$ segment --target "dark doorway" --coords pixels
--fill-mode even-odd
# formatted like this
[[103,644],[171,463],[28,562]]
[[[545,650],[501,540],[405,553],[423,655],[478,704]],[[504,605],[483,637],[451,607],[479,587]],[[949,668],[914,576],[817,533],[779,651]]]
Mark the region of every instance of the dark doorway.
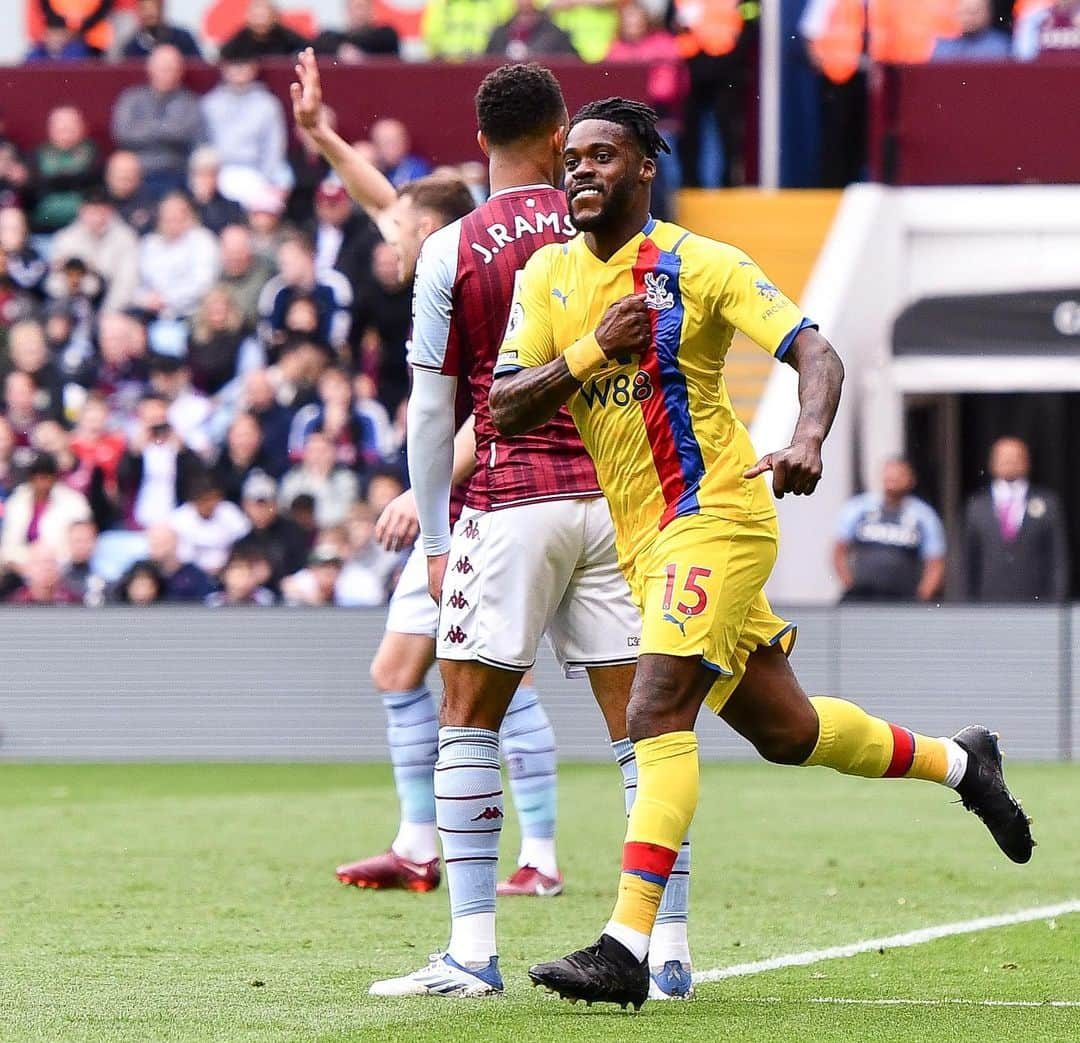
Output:
[[[1074,598],[1080,590],[1080,485],[1075,476],[1080,443],[1080,392],[1063,393],[916,395],[906,399],[907,454],[919,473],[919,493],[939,510],[946,524],[951,550],[958,552],[962,544],[964,505],[970,495],[988,484],[986,464],[990,446],[999,436],[1014,435],[1026,441],[1032,451],[1032,484],[1044,486],[1060,496],[1068,527],[1071,561],[1071,593]],[[958,553],[949,553],[949,590],[956,591]]]

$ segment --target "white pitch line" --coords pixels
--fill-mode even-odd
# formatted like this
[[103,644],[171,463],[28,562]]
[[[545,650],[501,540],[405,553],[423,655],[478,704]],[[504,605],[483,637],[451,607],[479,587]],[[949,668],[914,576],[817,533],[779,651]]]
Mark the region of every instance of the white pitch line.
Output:
[[1019,1008],[1080,1008],[1080,1001],[1066,1000],[1025,1001],[962,998],[869,998],[815,997],[804,1000],[795,998],[789,999],[778,997],[753,997],[733,1000],[735,1002],[775,1005],[808,1003],[820,1005],[837,1005],[879,1007],[915,1006],[919,1007],[964,1006]]
[[956,1005],[967,1006],[1018,1008],[1040,1008],[1044,1007],[1063,1008],[1080,1008],[1080,1001],[1062,1000],[1032,1001],[957,998],[927,999],[884,998],[876,999],[840,998],[816,997],[808,1001],[815,1004],[833,1005],[878,1006],[927,1006],[931,1007]]
[[846,958],[881,949],[887,950],[920,945],[944,938],[1051,918],[1063,915],[1080,912],[1080,898],[1056,904],[1022,909],[1014,912],[929,927],[891,936],[855,942],[846,945],[783,955],[767,959],[708,970],[694,974],[695,983],[709,983],[735,977],[743,977],[790,967],[804,966],[835,959]]

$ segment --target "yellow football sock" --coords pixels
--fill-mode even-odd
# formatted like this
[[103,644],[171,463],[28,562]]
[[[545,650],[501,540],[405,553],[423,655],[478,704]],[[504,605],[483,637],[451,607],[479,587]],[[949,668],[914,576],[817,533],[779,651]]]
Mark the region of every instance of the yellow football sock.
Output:
[[842,773],[872,778],[889,777],[915,778],[944,784],[950,775],[950,754],[946,744],[949,740],[929,738],[871,716],[855,704],[835,698],[819,696],[810,699],[819,717],[819,735],[817,744],[805,764],[828,766]]
[[696,808],[699,792],[698,744],[695,733],[687,730],[638,741],[634,746],[638,770],[637,796],[629,817],[618,898],[611,922],[647,938],[652,930],[665,885]]

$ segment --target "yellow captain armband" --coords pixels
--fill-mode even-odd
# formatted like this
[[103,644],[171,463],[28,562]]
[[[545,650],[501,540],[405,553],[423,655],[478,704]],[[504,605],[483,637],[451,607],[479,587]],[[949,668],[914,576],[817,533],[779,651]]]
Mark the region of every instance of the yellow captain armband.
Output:
[[598,343],[594,334],[590,334],[571,345],[564,353],[563,357],[572,376],[580,383],[584,383],[608,364],[609,360]]

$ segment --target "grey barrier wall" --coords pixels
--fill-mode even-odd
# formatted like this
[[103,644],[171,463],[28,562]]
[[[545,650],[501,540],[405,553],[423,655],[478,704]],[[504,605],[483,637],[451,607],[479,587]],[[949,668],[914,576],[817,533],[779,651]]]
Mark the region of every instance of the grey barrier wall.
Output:
[[[383,613],[375,611],[292,609],[116,608],[98,610],[10,608],[0,610],[0,760],[39,759],[352,759],[381,760],[386,758],[382,707],[366,673],[382,632]],[[933,735],[948,734],[973,721],[999,728],[1012,757],[1046,759],[1080,756],[1080,609],[981,607],[846,607],[788,612],[801,628],[792,661],[806,690],[855,699],[871,712]],[[537,664],[537,680],[565,758],[602,759],[609,756],[606,734],[585,682],[565,680],[546,649]],[[699,724],[704,756],[747,757],[754,751],[707,712]]]

